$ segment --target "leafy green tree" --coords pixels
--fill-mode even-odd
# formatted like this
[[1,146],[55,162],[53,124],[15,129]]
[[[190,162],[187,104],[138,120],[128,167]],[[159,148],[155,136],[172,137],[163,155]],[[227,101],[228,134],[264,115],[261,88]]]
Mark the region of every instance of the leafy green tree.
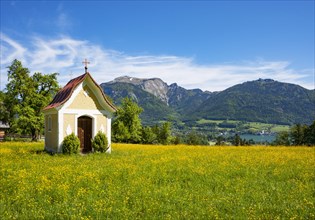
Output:
[[186,143],[189,145],[198,145],[199,143],[199,139],[197,133],[195,131],[191,131],[193,132],[188,133]]
[[10,132],[27,134],[31,134],[33,140],[37,140],[44,127],[44,117],[42,110],[52,99],[52,98],[59,88],[57,81],[57,73],[45,75],[40,73],[36,73],[31,76],[29,70],[23,66],[21,62],[15,59],[8,68],[8,84],[6,85],[6,89],[4,101],[4,105],[7,113],[4,117],[4,121],[8,122],[10,126]]
[[289,146],[290,144],[290,136],[289,132],[285,131],[281,131],[283,132],[279,132],[276,137],[276,138],[273,143],[274,145],[278,145]]
[[4,120],[9,123],[10,127],[10,132],[18,132],[18,114],[21,108],[23,108],[22,104],[26,105],[25,104],[27,96],[30,96],[30,90],[31,82],[28,69],[23,67],[21,62],[15,59],[8,68],[8,84],[6,85],[6,89],[4,103],[7,113]]
[[156,134],[158,143],[165,145],[166,145],[170,144],[172,140],[171,131],[171,124],[168,122],[166,122],[159,126],[157,126],[157,125],[152,128],[154,133]]
[[184,143],[183,140],[182,136],[180,134],[176,134],[176,135],[173,139],[172,144],[178,145]]
[[128,129],[124,124],[122,121],[115,120],[113,124],[113,132],[112,141],[115,142],[123,143],[124,142],[128,142],[128,141],[130,138],[130,134]]
[[305,133],[305,141],[307,145],[311,146],[315,146],[315,119],[312,124],[306,128]]
[[196,132],[197,131],[193,131],[191,132],[187,135],[186,144],[191,145],[207,145],[209,144],[206,136],[205,136],[201,134]]
[[129,98],[127,97],[128,98],[124,98],[122,102],[122,106],[117,110],[116,114],[116,118],[114,122],[113,123],[113,140],[117,142],[134,143],[140,143],[141,139],[142,129],[141,120],[139,116],[143,109],[140,107],[134,102]]
[[5,109],[4,101],[5,97],[5,93],[1,91],[0,92],[0,121],[6,122],[6,121],[8,118],[8,114],[9,114],[6,108]]
[[232,143],[234,146],[238,146],[242,145],[242,139],[241,139],[239,134],[235,134],[234,138],[232,142]]
[[292,145],[303,145],[314,146],[315,144],[315,121],[309,126],[300,124],[296,124],[291,127],[289,132],[285,131],[277,134],[276,139],[273,143],[275,145],[287,145],[285,146]]
[[297,145],[295,146],[301,145],[305,145],[306,143],[305,136],[305,132],[307,128],[307,126],[305,125],[297,124],[292,127],[291,127],[290,131],[291,141],[292,141],[292,145]]
[[157,135],[153,132],[151,127],[150,127],[147,126],[142,128],[142,143],[147,144],[153,144],[157,143]]
[[216,137],[216,144],[214,144],[220,146],[224,144],[224,137],[220,135]]

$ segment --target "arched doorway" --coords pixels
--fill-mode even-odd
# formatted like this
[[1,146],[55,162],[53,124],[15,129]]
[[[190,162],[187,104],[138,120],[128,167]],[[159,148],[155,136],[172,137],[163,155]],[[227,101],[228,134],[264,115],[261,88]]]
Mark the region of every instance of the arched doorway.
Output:
[[92,137],[92,118],[91,118],[87,116],[82,116],[78,118],[78,137],[80,140],[80,150],[83,154],[84,153],[92,151],[91,139]]

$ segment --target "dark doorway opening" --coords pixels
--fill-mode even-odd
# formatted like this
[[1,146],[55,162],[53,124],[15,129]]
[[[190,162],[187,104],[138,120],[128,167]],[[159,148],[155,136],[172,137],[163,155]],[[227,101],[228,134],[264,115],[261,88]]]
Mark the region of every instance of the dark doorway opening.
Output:
[[92,137],[92,118],[91,118],[87,116],[82,116],[78,118],[78,136],[80,140],[80,150],[82,153],[86,153],[92,151],[91,139]]

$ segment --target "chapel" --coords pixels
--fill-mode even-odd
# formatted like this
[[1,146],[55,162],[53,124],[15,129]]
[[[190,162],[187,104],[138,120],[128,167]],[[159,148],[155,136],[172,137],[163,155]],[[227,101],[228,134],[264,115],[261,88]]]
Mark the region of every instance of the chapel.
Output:
[[80,150],[82,153],[91,152],[92,148],[91,141],[98,132],[100,131],[106,134],[109,144],[107,152],[111,153],[111,120],[116,109],[116,108],[106,97],[102,89],[95,81],[87,70],[87,65],[86,65],[84,74],[70,80],[56,95],[50,104],[43,109],[45,120],[45,150],[55,153],[62,152],[62,143],[65,137],[73,133],[80,139]]

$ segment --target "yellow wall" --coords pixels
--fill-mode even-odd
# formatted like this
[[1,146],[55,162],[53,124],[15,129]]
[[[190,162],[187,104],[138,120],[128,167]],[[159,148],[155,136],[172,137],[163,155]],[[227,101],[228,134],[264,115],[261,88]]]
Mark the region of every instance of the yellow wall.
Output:
[[[58,149],[58,115],[56,114],[46,114],[45,117],[45,148],[50,151],[57,151]],[[48,131],[48,118],[51,117],[51,131]]]
[[97,119],[96,127],[97,133],[100,129],[101,131],[102,124],[103,126],[103,130],[104,128],[103,132],[107,135],[107,120],[106,116],[102,115],[97,115],[96,121]]
[[69,106],[68,109],[84,109],[93,110],[97,109],[102,110],[102,108],[97,100],[97,99],[93,93],[88,87],[89,86],[85,86],[79,93],[74,100]]
[[75,114],[64,114],[64,118],[63,131],[63,136],[66,137],[68,135],[67,132],[68,125],[70,125],[71,133],[75,133]]

